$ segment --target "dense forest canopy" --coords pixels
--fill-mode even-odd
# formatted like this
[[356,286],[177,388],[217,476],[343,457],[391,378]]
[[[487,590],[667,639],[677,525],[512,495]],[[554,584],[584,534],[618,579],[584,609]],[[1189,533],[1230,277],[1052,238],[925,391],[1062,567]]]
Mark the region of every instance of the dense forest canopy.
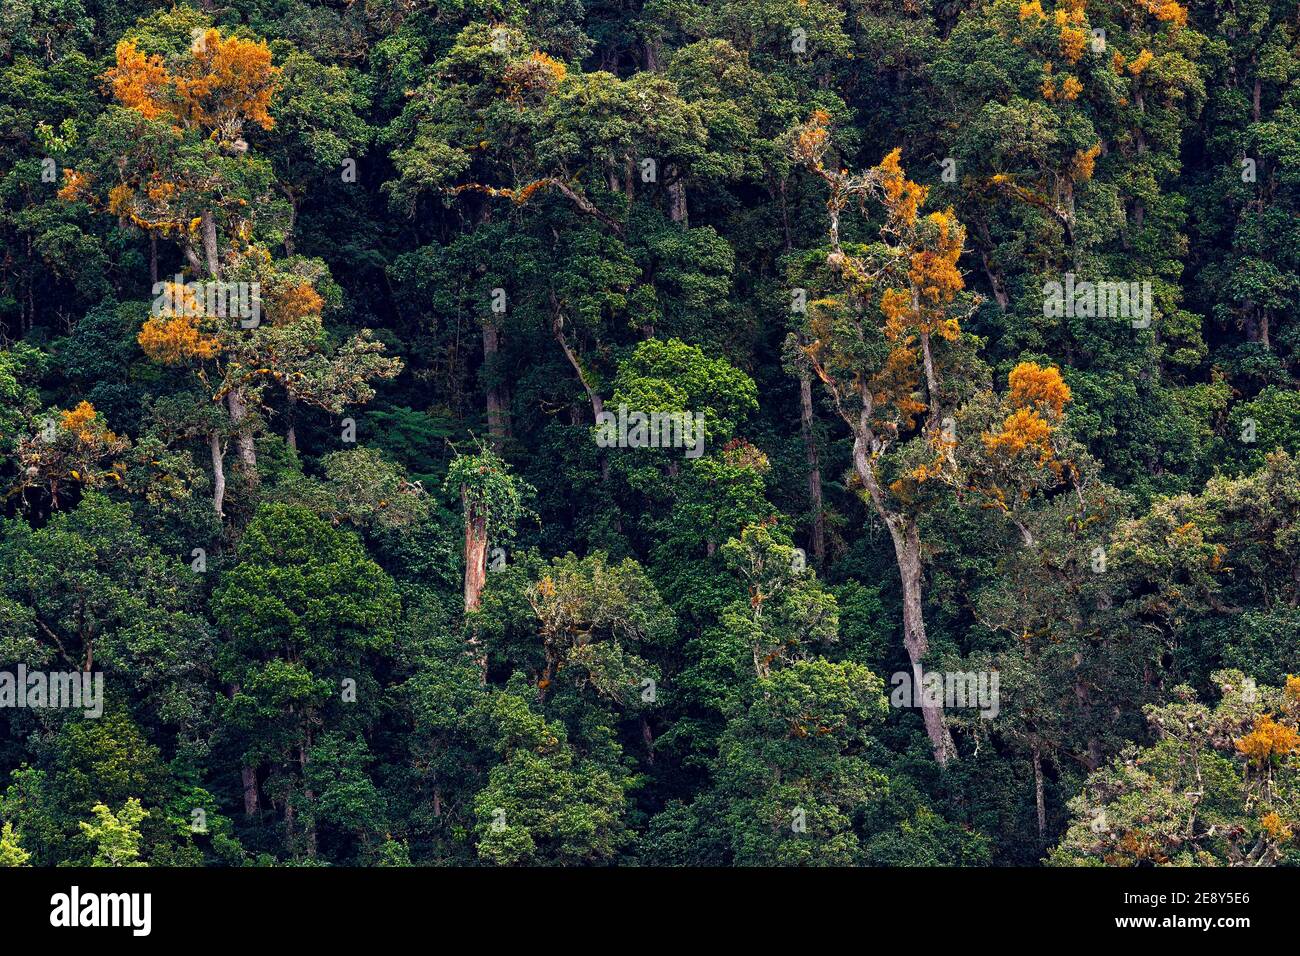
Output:
[[174,5],[148,0],[5,0],[0,33],[0,865],[1274,865],[1300,862],[1300,105],[1300,9],[1293,0],[251,0]]

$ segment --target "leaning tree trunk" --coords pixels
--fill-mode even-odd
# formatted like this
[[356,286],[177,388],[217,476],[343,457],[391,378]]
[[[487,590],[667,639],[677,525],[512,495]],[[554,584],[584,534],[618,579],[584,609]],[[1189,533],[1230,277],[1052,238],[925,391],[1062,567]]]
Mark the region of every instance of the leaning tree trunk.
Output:
[[[893,543],[902,586],[904,645],[912,666],[914,695],[924,687],[923,660],[928,651],[928,642],[923,615],[923,575],[919,530],[914,520],[886,509],[882,492],[869,455],[865,421],[870,415],[870,408],[864,408],[864,423],[857,428],[853,449],[853,457],[855,470],[869,493],[873,507],[888,529]],[[955,745],[944,721],[943,707],[926,704],[922,695],[922,718],[937,761],[942,766],[957,753]]]
[[[923,615],[923,580],[919,533],[915,521],[896,516],[887,519],[894,544],[902,585],[903,598],[904,644],[912,666],[914,694],[923,686],[923,660],[928,652],[928,642]],[[937,706],[927,703],[923,695],[921,710],[927,734],[931,742],[936,760],[943,766],[955,754],[955,745],[945,723],[942,703]]]
[[557,306],[552,325],[553,333],[566,358],[574,370],[588,397],[593,415],[593,423],[599,423],[600,416],[604,410],[603,399],[591,383],[583,369],[580,359],[570,344],[564,331],[564,319]]
[[[589,379],[575,350],[568,340],[564,330],[565,319],[553,291],[551,297],[553,334],[587,394],[593,416],[593,424],[599,424],[604,408],[602,397]],[[608,480],[610,467],[607,449],[600,448],[598,452],[602,484]],[[621,531],[621,520],[615,512],[615,527]]]

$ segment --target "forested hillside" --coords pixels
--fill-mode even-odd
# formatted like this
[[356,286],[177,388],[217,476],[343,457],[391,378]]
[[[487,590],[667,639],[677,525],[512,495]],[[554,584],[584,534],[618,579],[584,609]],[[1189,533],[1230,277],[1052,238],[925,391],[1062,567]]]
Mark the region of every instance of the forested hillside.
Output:
[[0,866],[649,865],[1285,865],[1300,862],[1300,160],[1300,10],[1294,0],[198,0],[4,0],[0,39]]

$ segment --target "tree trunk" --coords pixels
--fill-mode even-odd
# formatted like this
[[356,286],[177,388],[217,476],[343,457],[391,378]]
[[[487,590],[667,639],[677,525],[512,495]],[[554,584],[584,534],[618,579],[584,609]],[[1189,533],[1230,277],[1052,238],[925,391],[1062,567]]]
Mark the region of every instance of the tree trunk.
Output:
[[214,431],[210,436],[210,442],[212,465],[214,474],[213,491],[213,501],[214,509],[218,516],[224,516],[223,508],[226,484],[224,469],[224,451],[218,434]]
[[[241,776],[245,817],[250,818],[256,815],[260,809],[260,805],[257,782],[256,767],[246,762],[241,762]],[[232,683],[227,686],[228,696],[232,699],[239,694],[240,688],[239,684]]]
[[[935,429],[940,408],[940,398],[938,381],[928,332],[920,332],[920,339],[922,349],[923,363],[927,384],[927,426],[931,431]],[[919,305],[914,294],[914,309]]]
[[239,459],[246,474],[246,481],[251,485],[255,485],[258,479],[255,444],[251,433],[244,424],[248,416],[246,395],[241,388],[233,388],[227,395],[227,404],[231,420],[236,430],[236,445]]
[[1248,300],[1245,305],[1243,322],[1247,341],[1252,343],[1261,344],[1267,349],[1271,349],[1269,322],[1267,311]]
[[297,451],[298,447],[296,437],[296,410],[297,400],[290,394],[287,399],[287,408],[286,415],[288,422],[288,426],[286,432],[286,442],[291,449]]
[[988,252],[994,245],[987,224],[981,220],[977,222],[978,235],[980,239],[980,253],[982,265],[1000,309],[1005,312],[1009,304],[1009,297],[1002,276],[994,269]]
[[[469,617],[481,604],[487,577],[487,515],[470,515],[468,505],[465,509],[465,641],[469,646],[469,654],[478,667],[478,683],[487,684],[487,654],[478,638],[478,623]],[[464,498],[464,490],[461,490],[461,502]]]
[[210,211],[205,211],[201,218],[201,234],[204,253],[205,265],[210,279],[216,280],[220,279],[220,262],[219,251],[214,214]]
[[988,254],[982,251],[981,256],[982,264],[998,305],[1003,312],[1007,310],[1009,303],[1009,298],[1000,275],[993,270]]
[[486,516],[467,513],[465,521],[465,532],[464,555],[465,559],[464,600],[466,613],[479,610],[482,592],[486,579]]
[[825,554],[825,526],[819,457],[814,430],[814,409],[812,400],[811,373],[806,363],[800,362],[801,432],[806,451],[808,471],[807,475],[812,516],[812,545],[815,565],[819,570],[823,569]]
[[686,186],[676,165],[670,164],[665,167],[666,190],[669,198],[669,214],[672,221],[683,225],[688,225],[688,211]]
[[486,321],[483,325],[483,341],[484,373],[490,383],[486,390],[486,412],[490,439],[493,446],[499,450],[502,442],[509,432],[509,412],[503,389],[496,381],[496,360],[500,347],[500,328]]
[[308,815],[306,819],[307,854],[309,858],[314,859],[317,854],[317,830],[314,811],[310,808],[315,798],[314,790],[307,784],[306,777],[309,760],[308,754],[312,741],[310,726],[306,732],[306,746],[300,744],[298,749],[300,769],[304,779],[304,795],[308,805]]
[[[923,615],[923,580],[919,534],[916,524],[909,519],[899,516],[891,516],[887,520],[894,545],[902,583],[904,631],[904,645],[913,669],[913,687],[923,687],[923,660],[928,652],[928,642]],[[943,707],[923,702],[921,709],[926,731],[932,745],[936,761],[943,766],[956,752],[954,742],[945,724]]]
[[[872,506],[889,531],[894,547],[902,585],[904,645],[912,665],[914,689],[924,687],[922,661],[929,649],[923,616],[923,581],[919,531],[914,521],[904,515],[887,510],[869,451],[872,433],[869,424],[872,413],[870,395],[864,395],[862,411],[858,419],[849,421],[854,433],[853,456],[854,469],[868,492]],[[942,706],[922,705],[922,716],[937,762],[942,766],[956,754],[955,746],[944,721]]]
[[[236,444],[240,460],[246,475],[246,480],[250,486],[257,484],[256,455],[253,436],[242,426],[247,416],[247,400],[241,388],[234,388],[227,393],[226,401],[231,421],[236,431]],[[209,210],[202,214],[200,226],[204,256],[204,264],[210,279],[215,281],[220,279],[221,273],[218,239],[214,214]]]
[[1045,845],[1046,820],[1044,794],[1044,784],[1042,771],[1040,749],[1036,744],[1033,749],[1033,766],[1035,785],[1037,824],[1040,846]]
[[646,748],[647,760],[648,765],[654,766],[654,738],[652,729],[646,717],[643,713],[639,718],[640,727],[642,738]]
[[260,804],[257,783],[256,769],[252,766],[246,764],[241,766],[241,775],[245,817],[252,817],[260,811]]
[[462,500],[465,518],[464,558],[465,562],[464,583],[464,601],[467,620],[467,642],[472,656],[480,671],[480,681],[486,685],[488,665],[486,652],[481,647],[476,625],[468,620],[468,616],[479,609],[481,602],[481,594],[486,582],[487,515],[470,508],[464,487],[462,486]]
[[551,297],[553,314],[552,328],[553,334],[587,394],[593,412],[593,423],[599,423],[599,417],[603,410],[603,399],[590,383],[578,357],[564,333],[564,319],[553,293]]

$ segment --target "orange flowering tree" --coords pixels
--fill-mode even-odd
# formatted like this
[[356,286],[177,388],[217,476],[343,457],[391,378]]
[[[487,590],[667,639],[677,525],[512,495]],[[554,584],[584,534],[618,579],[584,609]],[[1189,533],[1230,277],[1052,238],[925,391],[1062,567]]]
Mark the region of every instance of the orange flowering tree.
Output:
[[1091,508],[1085,503],[1085,489],[1093,477],[1083,450],[1064,427],[1072,394],[1057,368],[1028,361],[1017,364],[1007,376],[1007,389],[1000,396],[983,392],[954,413],[953,432],[963,437],[939,449],[953,449],[908,476],[913,483],[937,476],[956,489],[960,498],[1004,516],[1017,528],[1027,548],[1037,545],[1025,508],[1062,487],[1073,488],[1078,502],[1077,511],[1080,516]]
[[[853,435],[853,471],[865,498],[891,535],[903,589],[903,640],[919,687],[928,646],[923,610],[923,550],[919,520],[945,488],[971,489],[987,502],[1006,498],[1008,489],[1027,496],[1034,486],[1056,483],[1066,472],[1054,436],[1071,395],[1057,370],[1025,362],[1012,372],[1009,392],[999,401],[987,387],[987,372],[961,326],[979,302],[965,291],[959,264],[966,232],[951,210],[924,212],[928,189],[906,178],[897,148],[866,173],[852,173],[831,160],[828,114],[818,111],[790,137],[793,157],[827,183],[830,250],[817,278],[828,290],[809,301],[794,337]],[[883,207],[884,219],[876,244],[850,246],[841,241],[842,214],[852,206],[866,211],[869,199]],[[940,705],[928,704],[921,710],[936,759],[945,763],[956,751]]]
[[[268,110],[279,76],[265,41],[223,35],[209,26],[192,10],[159,15],[116,44],[114,65],[102,77],[113,102],[90,137],[83,167],[65,172],[60,198],[115,215],[123,225],[134,225],[150,235],[154,295],[171,291],[158,281],[158,238],[176,241],[190,276],[203,281],[227,281],[249,251],[258,222],[253,210],[266,210],[269,222],[282,217],[282,204],[275,201],[269,164],[250,152],[244,135],[253,129],[269,130],[274,124]],[[176,360],[193,357],[210,358],[219,350],[216,342],[186,321],[167,326],[148,325],[141,343],[151,354]],[[224,393],[243,468],[250,483],[256,481],[256,457],[253,440],[252,398],[239,386]],[[216,453],[218,437],[213,433],[215,484],[225,488]]]
[[[287,239],[288,207],[274,181],[272,164],[244,139],[271,130],[281,72],[264,40],[223,34],[190,9],[152,17],[116,45],[114,65],[102,77],[114,101],[92,137],[84,167],[66,172],[60,198],[109,213],[151,236],[154,307],[139,331],[138,342],[148,358],[161,364],[191,368],[213,401],[227,409],[228,424],[207,430],[213,474],[213,508],[223,515],[226,485],[224,458],[227,441],[234,440],[245,486],[257,484],[256,436],[270,385],[275,386],[287,407],[287,441],[295,443],[291,411],[298,401],[339,414],[345,405],[371,399],[371,380],[395,376],[401,367],[366,330],[339,344],[326,333],[321,314],[340,299],[323,262],[296,256],[276,260],[269,250]],[[184,264],[184,281],[158,281],[158,238],[176,241]]]
[[[1121,152],[1139,169],[1124,191],[1133,193],[1145,181],[1149,190],[1164,173],[1158,160],[1138,161],[1143,154],[1171,145],[1148,141],[1155,136],[1166,141],[1179,128],[1167,108],[1199,93],[1199,80],[1185,68],[1187,8],[1173,0],[1048,0],[1002,0],[988,9],[989,26],[1039,70],[1037,95],[1046,112],[1037,113],[1036,127],[1060,126],[1057,135],[1044,138],[1031,164],[1001,170],[970,184],[986,194],[1037,207],[1056,219],[1067,247],[1076,243],[1076,187],[1091,180],[1103,150]],[[1157,95],[1159,116],[1152,123],[1150,97]]]
[[275,123],[268,110],[280,75],[265,41],[224,35],[214,28],[194,25],[187,37],[182,23],[168,23],[163,35],[127,36],[116,45],[115,63],[102,78],[115,104],[92,136],[87,165],[66,171],[60,198],[84,201],[151,235],[177,241],[191,270],[219,279],[223,260],[237,251],[236,239],[247,239],[254,229],[254,208],[284,213],[271,199],[269,165],[250,151],[244,136],[251,130],[270,130]]
[[73,409],[49,416],[41,422],[35,434],[24,438],[18,443],[17,456],[20,470],[18,484],[9,494],[38,488],[48,494],[52,509],[58,510],[68,489],[120,484],[127,470],[123,457],[130,447],[130,441],[108,429],[102,417],[88,401],[82,401]]
[[[158,364],[191,368],[214,402],[224,402],[232,411],[231,424],[236,440],[252,437],[253,414],[265,404],[269,389],[275,389],[292,405],[300,403],[341,415],[346,405],[367,403],[375,394],[370,382],[394,377],[402,368],[401,360],[384,354],[384,346],[366,329],[338,345],[331,342],[320,315],[337,295],[323,263],[298,257],[275,261],[266,250],[252,245],[227,276],[256,288],[256,326],[245,329],[248,321],[208,312],[189,284],[165,283],[162,298],[165,304],[146,319],[136,339],[147,356]],[[214,478],[214,510],[223,515],[226,483],[223,463],[228,430],[214,429],[208,434]],[[246,459],[241,445],[241,457],[246,469],[255,468],[255,460]],[[288,442],[296,444],[291,423]]]

